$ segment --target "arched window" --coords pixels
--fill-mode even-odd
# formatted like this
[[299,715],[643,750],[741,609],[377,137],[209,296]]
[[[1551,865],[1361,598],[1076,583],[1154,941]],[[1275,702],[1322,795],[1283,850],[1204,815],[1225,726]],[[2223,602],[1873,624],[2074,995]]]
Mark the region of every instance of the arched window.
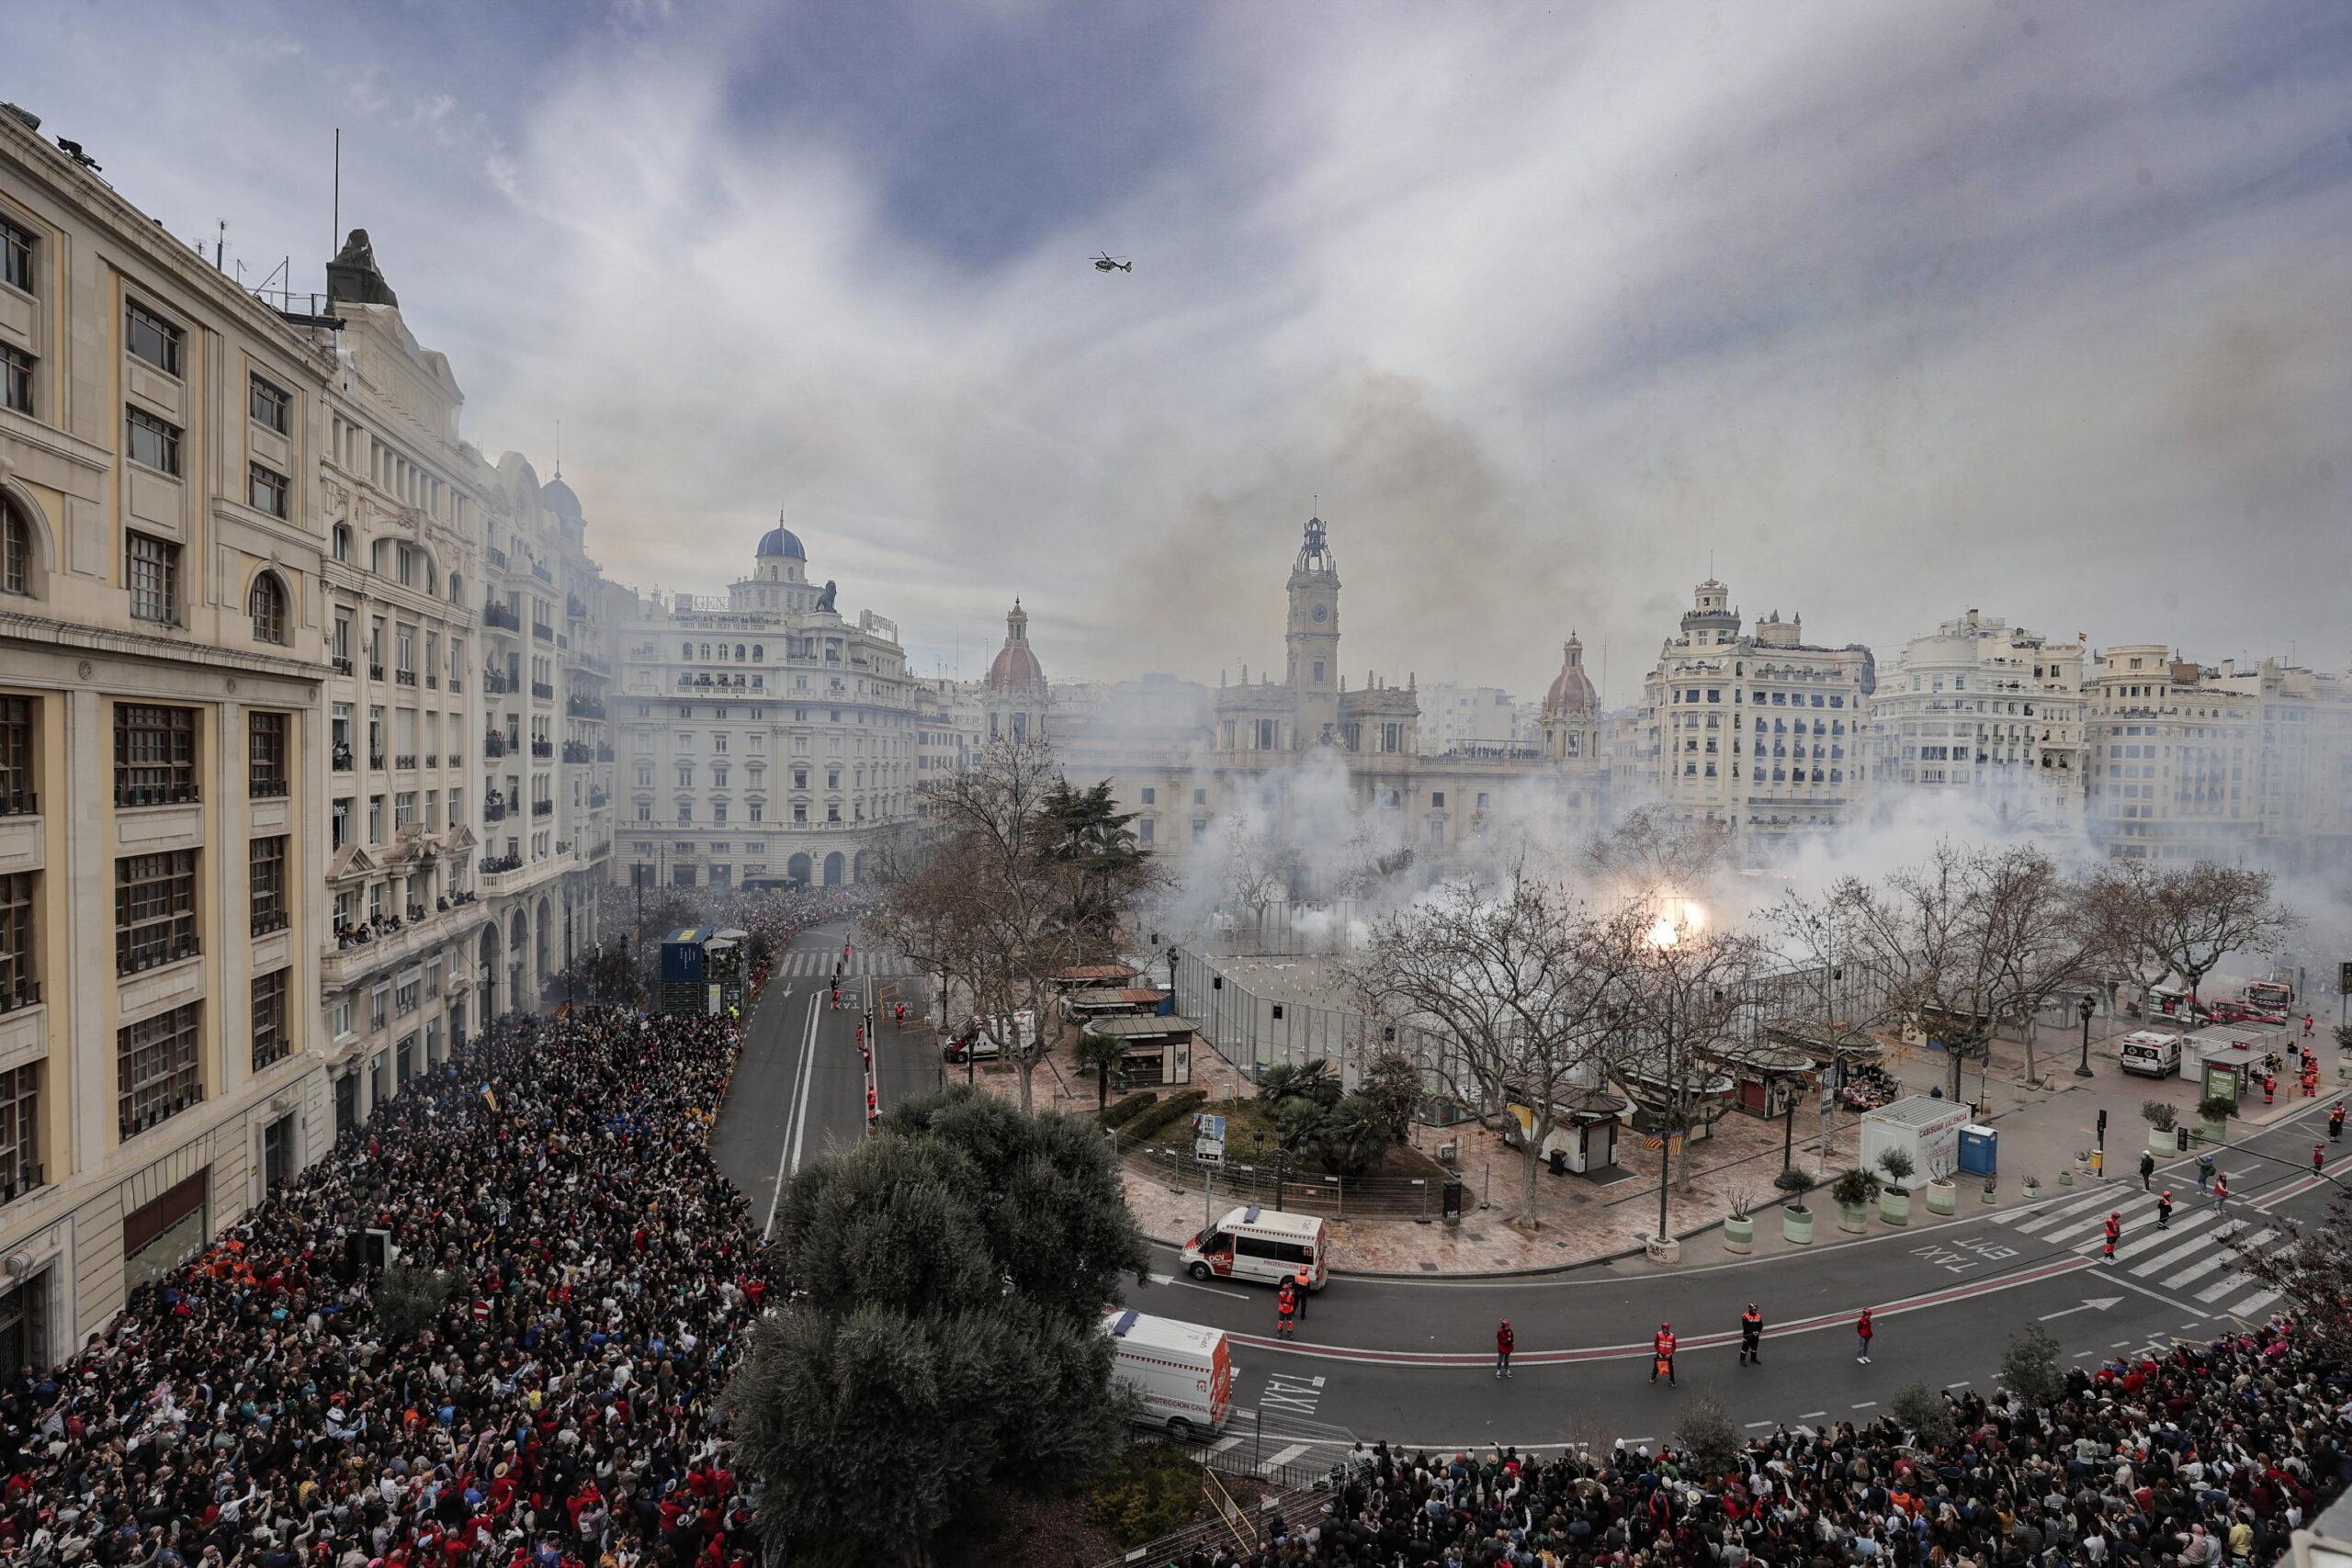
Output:
[[255,578],[249,597],[249,606],[255,640],[282,645],[288,641],[287,593],[275,573],[265,571]]
[[763,662],[763,645],[754,644],[752,649],[752,662]]
[[690,643],[682,644],[682,651],[681,656],[683,660],[692,660],[694,657],[694,646]]
[[352,529],[345,524],[336,524],[332,530],[332,555],[335,560],[348,563],[352,560],[354,537]]
[[29,594],[32,578],[32,536],[30,524],[17,504],[5,497],[0,497],[0,591],[18,594]]
[[735,645],[734,659],[738,661],[742,661],[745,657],[745,645]]
[[449,578],[449,599],[452,604],[463,604],[462,574],[453,570]]

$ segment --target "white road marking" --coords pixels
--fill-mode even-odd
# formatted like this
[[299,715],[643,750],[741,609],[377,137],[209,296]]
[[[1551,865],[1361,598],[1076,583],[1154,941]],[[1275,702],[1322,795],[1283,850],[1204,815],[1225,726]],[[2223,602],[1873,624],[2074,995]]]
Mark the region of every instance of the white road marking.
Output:
[[1857,1410],[1874,1407],[1879,1403],[1875,1401],[1868,1401],[1855,1404],[1850,1407]]
[[2222,1240],[2243,1227],[2242,1223],[2233,1221],[2215,1229],[2210,1235],[2201,1235],[2177,1246],[2168,1251],[2132,1269],[2131,1273],[2135,1277],[2146,1277],[2179,1259],[2198,1251],[2211,1243]]
[[[782,1188],[787,1176],[798,1169],[798,1149],[807,1112],[808,1088],[813,1065],[818,998],[810,997],[799,1065],[793,1090],[787,1100],[786,1120],[790,1131],[780,1145],[778,1167],[763,1235],[772,1235]],[[796,1105],[799,1121],[793,1122]]]
[[2129,1260],[2161,1246],[2187,1232],[2198,1229],[2216,1217],[2209,1208],[2177,1217],[2168,1227],[2144,1232],[2142,1235],[2119,1247],[2116,1254],[2117,1261]]
[[1944,1385],[1946,1390],[1953,1390],[1970,1386],[1970,1382],[1967,1379]]
[[1302,1442],[1291,1444],[1269,1456],[1263,1463],[1263,1469],[1272,1470],[1291,1462],[1307,1451],[1311,1444]]
[[2226,1309],[2230,1314],[2245,1317],[2264,1310],[2279,1298],[2281,1292],[2275,1290],[2267,1289],[2257,1292]]
[[1211,1446],[1210,1452],[1225,1452],[1240,1444],[1244,1440],[1239,1435],[1226,1437]]
[[1776,1424],[1769,1420],[1762,1420],[1745,1424],[1746,1427],[1749,1429],[1770,1427]]
[[2037,1212],[2018,1224],[2017,1229],[2021,1233],[2030,1234],[2061,1219],[2101,1205],[2106,1200],[2106,1193],[2098,1192],[2069,1201],[2056,1203]]
[[[2168,1289],[2177,1289],[2233,1261],[2231,1252],[2217,1250],[2212,1255],[2165,1280],[2162,1284]],[[2266,1229],[2245,1238],[2239,1245],[2257,1247],[2277,1233]]]
[[1802,1414],[1796,1418],[1802,1421],[1816,1419],[1826,1415],[1826,1409]]
[[[2053,1242],[2062,1241],[2076,1235],[2096,1231],[2105,1224],[2106,1214],[2094,1212],[2088,1219],[2044,1234],[2041,1239]],[[2093,1205],[2094,1211],[2101,1208],[2120,1215],[2128,1213],[2143,1206],[2152,1207],[2156,1201],[2154,1194],[2139,1194],[2128,1200],[2118,1202],[2099,1202]]]
[[1212,1286],[1187,1279],[1165,1274],[1153,1274],[1148,1277],[1153,1284],[1182,1286],[1241,1300],[1250,1299],[1247,1293]]

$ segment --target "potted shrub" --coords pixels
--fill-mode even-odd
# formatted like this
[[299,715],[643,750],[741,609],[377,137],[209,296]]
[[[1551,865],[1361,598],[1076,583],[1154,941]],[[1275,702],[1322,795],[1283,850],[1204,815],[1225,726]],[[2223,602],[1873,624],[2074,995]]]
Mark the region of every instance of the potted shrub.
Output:
[[2226,1138],[2228,1119],[2234,1110],[2234,1102],[2224,1097],[2215,1096],[2200,1100],[2196,1109],[2200,1123],[2198,1134],[2199,1141],[2218,1145]]
[[1858,1167],[1846,1170],[1832,1186],[1832,1197],[1839,1207],[1839,1228],[1859,1235],[1865,1229],[1868,1208],[1879,1192],[1880,1184],[1876,1177],[1867,1170]]
[[1724,1224],[1724,1240],[1727,1249],[1736,1253],[1746,1254],[1752,1250],[1755,1228],[1752,1212],[1756,1200],[1754,1192],[1745,1189],[1735,1189],[1729,1196],[1729,1212]]
[[1792,1201],[1783,1207],[1783,1235],[1785,1240],[1794,1245],[1810,1245],[1814,1237],[1814,1214],[1804,1200],[1815,1184],[1814,1178],[1801,1170],[1790,1167],[1776,1177],[1774,1186],[1790,1196]]
[[2062,1168],[2059,1182],[2061,1186],[2072,1186],[2075,1171],[2087,1171],[2091,1151],[2086,1148],[2077,1150],[2075,1157],[2075,1163],[2072,1169]]
[[1908,1152],[1899,1148],[1890,1148],[1883,1152],[1878,1164],[1887,1179],[1880,1197],[1880,1216],[1890,1224],[1907,1225],[1910,1200],[1904,1183],[1916,1172],[1916,1166]]
[[1997,1202],[1997,1180],[1996,1177],[1988,1176],[1984,1182],[1982,1201],[1984,1204],[1990,1205]]
[[2030,1201],[2038,1198],[2040,1191],[2039,1177],[2028,1174],[2023,1179],[2021,1185],[2022,1197]]
[[1951,1216],[1956,1213],[1958,1201],[1954,1168],[1949,1159],[1937,1161],[1931,1166],[1930,1178],[1926,1190],[1926,1201],[1929,1213],[1940,1216]]
[[2151,1127],[2147,1142],[2148,1153],[2160,1157],[2176,1152],[2177,1109],[2165,1101],[2152,1100],[2143,1102],[2141,1112]]

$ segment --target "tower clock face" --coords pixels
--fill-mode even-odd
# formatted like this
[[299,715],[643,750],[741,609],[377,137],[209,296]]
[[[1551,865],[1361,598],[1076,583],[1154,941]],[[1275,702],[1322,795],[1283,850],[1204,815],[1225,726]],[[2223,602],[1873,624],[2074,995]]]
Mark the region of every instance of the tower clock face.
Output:
[[1313,620],[1318,624],[1328,619],[1329,612],[1327,606],[1318,604],[1314,606],[1311,613]]

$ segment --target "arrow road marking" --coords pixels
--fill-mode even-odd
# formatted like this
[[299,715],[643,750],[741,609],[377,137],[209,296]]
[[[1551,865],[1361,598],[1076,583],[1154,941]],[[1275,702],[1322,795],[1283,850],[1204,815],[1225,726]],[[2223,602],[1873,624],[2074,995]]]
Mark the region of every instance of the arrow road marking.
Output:
[[1152,1284],[1182,1286],[1245,1301],[1250,1299],[1246,1292],[1223,1289],[1186,1279],[1166,1274],[1152,1274],[1148,1277]]
[[2105,1311],[2120,1303],[2122,1298],[2109,1297],[2106,1298],[2088,1298],[2077,1305],[2049,1314],[2041,1315],[2041,1321],[2047,1321],[2086,1310]]

